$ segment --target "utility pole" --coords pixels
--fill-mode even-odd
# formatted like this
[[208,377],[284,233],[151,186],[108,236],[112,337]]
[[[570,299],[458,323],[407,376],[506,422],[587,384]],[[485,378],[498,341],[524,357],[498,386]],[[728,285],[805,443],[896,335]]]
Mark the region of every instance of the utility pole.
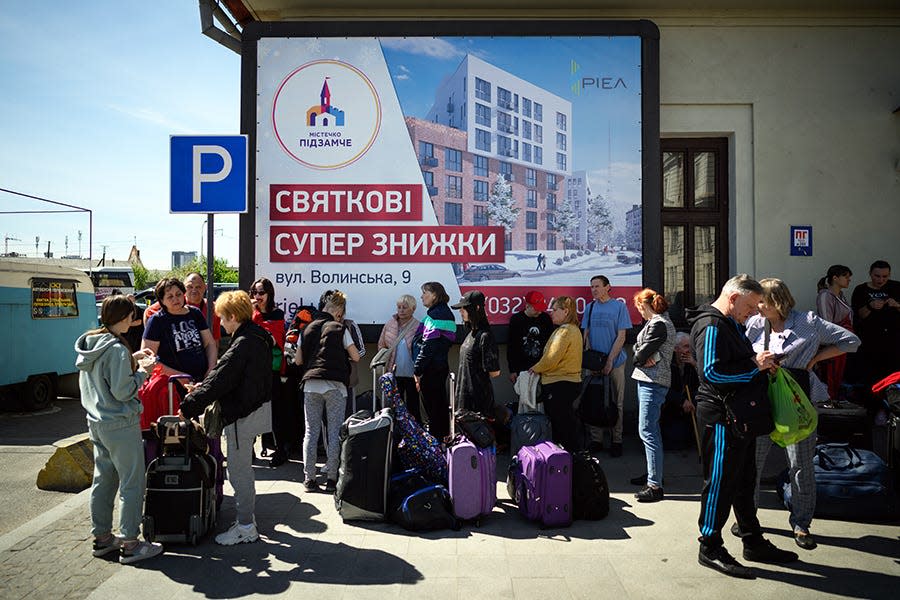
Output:
[[52,255],[50,251],[51,242],[49,239],[47,242],[47,250],[45,256],[48,259],[52,257]]
[[78,229],[78,236],[77,234],[78,240],[78,255],[80,259],[82,256],[82,231]]
[[69,255],[68,246],[68,235],[66,235],[65,238],[65,255],[67,256]]
[[39,236],[35,236],[35,253],[36,257],[39,257],[39,246],[40,238]]

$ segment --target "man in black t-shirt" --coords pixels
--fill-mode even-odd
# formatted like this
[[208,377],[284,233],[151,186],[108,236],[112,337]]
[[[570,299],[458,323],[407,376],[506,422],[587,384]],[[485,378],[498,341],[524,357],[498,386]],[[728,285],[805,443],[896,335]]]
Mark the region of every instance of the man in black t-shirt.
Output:
[[854,317],[853,328],[862,341],[857,355],[858,363],[862,370],[863,383],[869,386],[896,371],[900,371],[900,282],[890,279],[891,267],[886,261],[877,260],[870,267],[870,281],[859,285],[854,289],[851,300]]
[[529,291],[525,296],[525,309],[513,315],[510,320],[507,353],[510,381],[515,384],[519,372],[526,371],[539,361],[542,355],[546,343],[555,328],[550,317],[546,312],[547,303],[543,295],[537,291]]

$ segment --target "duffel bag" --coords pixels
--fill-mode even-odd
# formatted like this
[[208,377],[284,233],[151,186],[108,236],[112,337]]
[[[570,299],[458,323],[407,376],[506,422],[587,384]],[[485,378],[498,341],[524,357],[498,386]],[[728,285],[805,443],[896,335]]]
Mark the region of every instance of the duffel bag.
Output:
[[[847,444],[822,444],[817,447],[813,461],[816,484],[816,507],[814,515],[818,518],[831,518],[852,521],[875,521],[895,519],[898,515],[898,501],[892,473],[881,458],[871,451],[851,447]],[[786,507],[791,508],[791,486],[785,470],[779,478],[778,491]]]

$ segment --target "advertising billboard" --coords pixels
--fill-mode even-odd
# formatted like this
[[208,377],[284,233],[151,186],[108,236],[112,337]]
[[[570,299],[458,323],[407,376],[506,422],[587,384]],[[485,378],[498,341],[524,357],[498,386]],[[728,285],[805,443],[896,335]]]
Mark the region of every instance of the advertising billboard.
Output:
[[[441,281],[453,300],[472,288],[485,292],[490,322],[503,325],[524,306],[523,295],[530,290],[540,290],[547,299],[566,294],[578,298],[579,311],[590,300],[589,278],[600,273],[612,280],[613,296],[627,300],[645,284],[642,215],[646,205],[644,148],[648,106],[645,90],[645,40],[638,27],[619,35],[397,35],[398,31],[369,24],[374,35],[333,36],[287,24],[285,30],[274,27],[245,31],[244,121],[251,138],[251,215],[242,222],[241,274],[272,279],[278,302],[289,316],[297,305],[313,303],[325,289],[341,289],[348,294],[348,314],[361,324],[379,324],[390,317],[400,294],[419,296],[421,283]],[[658,139],[658,106],[650,125]]]

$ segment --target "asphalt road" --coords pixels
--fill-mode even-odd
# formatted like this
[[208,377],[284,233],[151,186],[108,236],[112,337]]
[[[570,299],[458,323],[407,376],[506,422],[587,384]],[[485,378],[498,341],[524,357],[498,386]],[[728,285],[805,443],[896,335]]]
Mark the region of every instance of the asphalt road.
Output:
[[3,482],[0,489],[0,535],[7,533],[67,500],[73,494],[39,490],[35,484],[39,472],[55,450],[53,444],[58,441],[87,431],[84,412],[78,399],[58,399],[49,409],[34,413],[0,412],[0,476]]

